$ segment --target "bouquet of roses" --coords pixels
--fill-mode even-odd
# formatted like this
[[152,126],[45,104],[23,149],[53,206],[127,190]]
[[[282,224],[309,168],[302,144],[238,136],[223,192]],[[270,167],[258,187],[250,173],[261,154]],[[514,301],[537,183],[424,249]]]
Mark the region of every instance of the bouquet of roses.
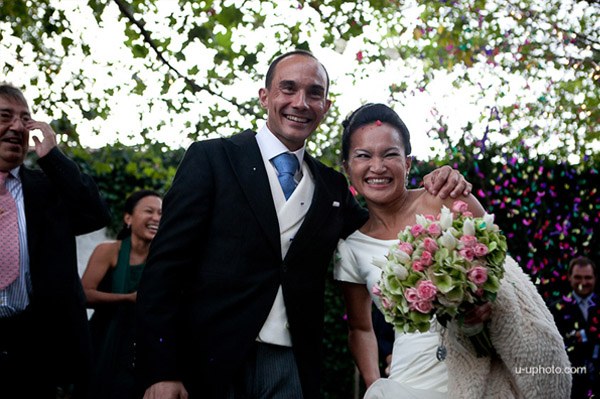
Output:
[[[489,214],[477,219],[467,210],[467,204],[458,200],[453,204],[452,212],[444,206],[437,219],[430,215],[417,215],[417,224],[405,228],[398,236],[399,242],[390,248],[386,261],[374,261],[375,265],[382,268],[382,276],[379,284],[374,287],[374,293],[380,297],[385,317],[400,332],[428,331],[434,315],[442,324],[455,317],[461,324],[466,313],[474,307],[495,300],[504,271],[503,266],[507,250],[506,239],[494,222],[494,216]],[[479,355],[489,353],[489,348],[479,346],[474,342]]]

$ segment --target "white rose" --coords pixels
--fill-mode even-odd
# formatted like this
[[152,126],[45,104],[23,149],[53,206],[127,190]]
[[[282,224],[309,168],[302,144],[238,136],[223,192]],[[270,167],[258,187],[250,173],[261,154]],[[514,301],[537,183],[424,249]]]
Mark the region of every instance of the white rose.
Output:
[[416,215],[416,223],[420,225],[425,226],[428,224],[428,220],[421,214],[417,214],[419,215]]
[[404,266],[400,265],[394,265],[393,269],[394,273],[399,280],[404,280],[406,279],[408,275],[408,271],[407,270]]
[[456,239],[449,231],[445,231],[439,239],[439,241],[441,245],[449,250],[453,250],[457,247],[458,243]]
[[465,235],[474,236],[475,234],[475,227],[473,221],[470,219],[466,219],[463,225],[463,234]]
[[393,254],[397,260],[401,263],[406,263],[410,261],[411,259],[410,255],[403,251],[397,248],[394,248],[392,251]]
[[494,221],[495,216],[493,214],[489,214],[485,213],[483,217],[483,221],[485,222],[487,232],[488,231],[493,231]]
[[448,229],[452,224],[453,216],[449,209],[447,207],[443,206],[441,211],[440,218],[440,227],[444,230]]

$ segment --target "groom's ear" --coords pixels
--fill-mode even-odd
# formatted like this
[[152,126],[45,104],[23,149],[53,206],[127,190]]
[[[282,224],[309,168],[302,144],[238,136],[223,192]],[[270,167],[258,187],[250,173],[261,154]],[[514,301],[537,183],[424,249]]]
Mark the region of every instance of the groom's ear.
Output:
[[259,101],[261,105],[264,109],[268,109],[268,89],[264,88],[260,88],[262,89],[259,89]]

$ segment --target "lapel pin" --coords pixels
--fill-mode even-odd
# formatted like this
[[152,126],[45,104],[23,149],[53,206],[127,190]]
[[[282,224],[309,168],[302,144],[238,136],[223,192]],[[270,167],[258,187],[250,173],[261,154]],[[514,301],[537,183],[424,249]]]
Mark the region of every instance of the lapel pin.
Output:
[[334,201],[332,204],[333,207],[340,207],[340,203],[338,201]]

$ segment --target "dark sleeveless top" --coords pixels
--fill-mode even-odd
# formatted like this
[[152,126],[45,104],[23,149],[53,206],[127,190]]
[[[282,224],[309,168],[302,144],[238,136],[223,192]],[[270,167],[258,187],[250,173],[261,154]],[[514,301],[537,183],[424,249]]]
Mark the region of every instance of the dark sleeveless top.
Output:
[[[135,399],[135,377],[133,372],[134,362],[134,341],[135,337],[134,322],[134,304],[129,302],[123,302],[97,308],[89,323],[93,341],[94,365],[90,394],[90,398],[97,399]],[[131,249],[131,237],[126,237],[121,243],[116,266],[106,274],[98,288],[100,291],[125,294],[137,291],[145,264],[135,265],[130,265],[129,261]]]
[[116,267],[112,272],[112,276],[111,293],[131,293],[137,291],[143,270],[145,264],[134,265],[130,265],[129,261],[131,249],[131,237],[126,237],[122,241],[118,256]]

